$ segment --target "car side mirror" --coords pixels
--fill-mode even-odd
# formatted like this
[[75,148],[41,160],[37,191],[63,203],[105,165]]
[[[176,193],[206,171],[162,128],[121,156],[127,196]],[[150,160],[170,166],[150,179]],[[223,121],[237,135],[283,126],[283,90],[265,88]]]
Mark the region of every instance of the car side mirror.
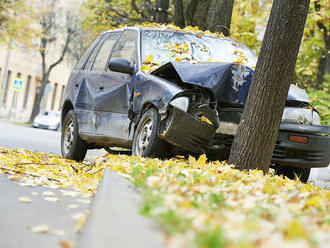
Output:
[[111,59],[108,66],[111,71],[119,72],[129,74],[133,74],[135,67],[131,65],[130,61],[129,61],[125,59],[118,58],[114,58],[112,59]]

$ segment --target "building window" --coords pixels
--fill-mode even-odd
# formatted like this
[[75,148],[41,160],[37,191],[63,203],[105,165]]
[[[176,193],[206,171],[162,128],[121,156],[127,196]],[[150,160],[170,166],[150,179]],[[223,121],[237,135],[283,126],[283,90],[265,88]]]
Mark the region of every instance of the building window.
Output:
[[54,109],[56,98],[56,96],[58,85],[56,82],[54,85],[53,96],[52,97],[51,110],[55,110]]
[[60,101],[59,110],[61,110],[64,98],[65,89],[65,85],[63,85],[61,90],[61,94]]
[[31,77],[30,75],[27,77],[26,88],[24,96],[23,107],[25,109],[27,108],[26,104],[27,106],[27,102],[29,94],[30,87],[31,81]]

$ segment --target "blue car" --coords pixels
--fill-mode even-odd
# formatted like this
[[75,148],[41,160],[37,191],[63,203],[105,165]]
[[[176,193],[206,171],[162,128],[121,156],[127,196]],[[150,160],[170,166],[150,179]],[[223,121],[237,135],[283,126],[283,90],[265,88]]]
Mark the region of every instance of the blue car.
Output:
[[[110,31],[103,33],[91,44],[73,69],[68,84],[63,105],[61,121],[62,126],[61,147],[63,157],[80,161],[84,160],[87,149],[105,149],[110,152],[115,152],[114,147],[122,147],[136,155],[162,158],[178,154],[205,154],[212,159],[227,159],[242,113],[252,79],[257,58],[251,50],[243,44],[227,38],[198,33],[191,33],[167,29],[141,28],[136,27]],[[271,165],[279,172],[292,178],[296,174],[300,176],[302,181],[306,181],[311,167],[326,167],[330,161],[330,135],[329,127],[320,126],[320,116],[311,104],[305,91],[295,86],[291,86],[288,96]]]

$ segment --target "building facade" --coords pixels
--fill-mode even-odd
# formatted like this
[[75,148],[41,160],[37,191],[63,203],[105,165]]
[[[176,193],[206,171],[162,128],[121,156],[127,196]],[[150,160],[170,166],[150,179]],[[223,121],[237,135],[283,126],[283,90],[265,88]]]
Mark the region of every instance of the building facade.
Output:
[[[41,57],[38,49],[28,49],[21,45],[17,44],[13,44],[13,49],[9,50],[6,46],[0,44],[0,118],[10,119],[20,121],[28,121],[41,84]],[[67,55],[64,60],[52,70],[49,78],[49,82],[44,95],[41,105],[41,112],[48,110],[60,110],[62,101],[64,96],[65,88],[74,62],[66,59]],[[64,31],[67,19],[65,15],[69,12],[73,13],[79,11],[81,0],[61,0],[56,2],[57,4],[54,12],[56,15],[55,22],[55,26],[63,29],[54,30],[56,37],[56,41],[51,43],[47,50],[47,58],[46,62],[48,66],[56,61],[60,57],[62,48],[65,41],[66,35]],[[35,3],[36,8],[40,8],[40,14],[45,9],[47,9],[52,1],[46,0],[38,1],[28,0],[32,3]],[[23,78],[23,88],[20,92],[13,91],[12,87],[13,83],[16,78]],[[37,48],[40,41],[40,37],[34,41]]]
[[[9,51],[9,50],[4,47],[0,46],[0,96],[3,96],[3,101],[0,105],[0,117],[8,119],[12,119],[20,121],[27,121],[29,118],[41,84],[41,59],[38,51],[34,51],[16,48]],[[48,110],[60,110],[66,84],[72,68],[72,64],[64,61],[52,70],[50,75],[49,82],[41,104],[41,112]],[[13,83],[16,78],[23,78],[23,89],[19,92],[13,91],[12,87]],[[8,73],[6,78],[6,65],[8,62]]]

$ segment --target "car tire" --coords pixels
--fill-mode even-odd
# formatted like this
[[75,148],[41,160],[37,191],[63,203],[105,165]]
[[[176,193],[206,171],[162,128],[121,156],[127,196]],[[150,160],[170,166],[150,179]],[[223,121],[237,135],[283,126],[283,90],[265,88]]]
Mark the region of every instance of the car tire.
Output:
[[145,157],[152,157],[165,158],[170,156],[170,144],[169,144],[163,140],[161,140],[158,136],[160,120],[160,117],[157,110],[154,108],[150,108],[143,114],[136,128],[133,140],[132,150],[132,154]]
[[308,180],[310,173],[311,168],[301,168],[290,166],[281,166],[277,168],[276,167],[275,171],[277,175],[282,175],[287,177],[290,179],[295,179],[296,177],[297,176],[301,182],[306,183]]
[[74,160],[78,162],[79,162],[83,161],[86,155],[87,150],[87,146],[86,142],[81,139],[78,133],[78,126],[76,118],[73,110],[70,110],[66,115],[63,122],[63,127],[61,133],[61,148],[62,156],[65,158]]

